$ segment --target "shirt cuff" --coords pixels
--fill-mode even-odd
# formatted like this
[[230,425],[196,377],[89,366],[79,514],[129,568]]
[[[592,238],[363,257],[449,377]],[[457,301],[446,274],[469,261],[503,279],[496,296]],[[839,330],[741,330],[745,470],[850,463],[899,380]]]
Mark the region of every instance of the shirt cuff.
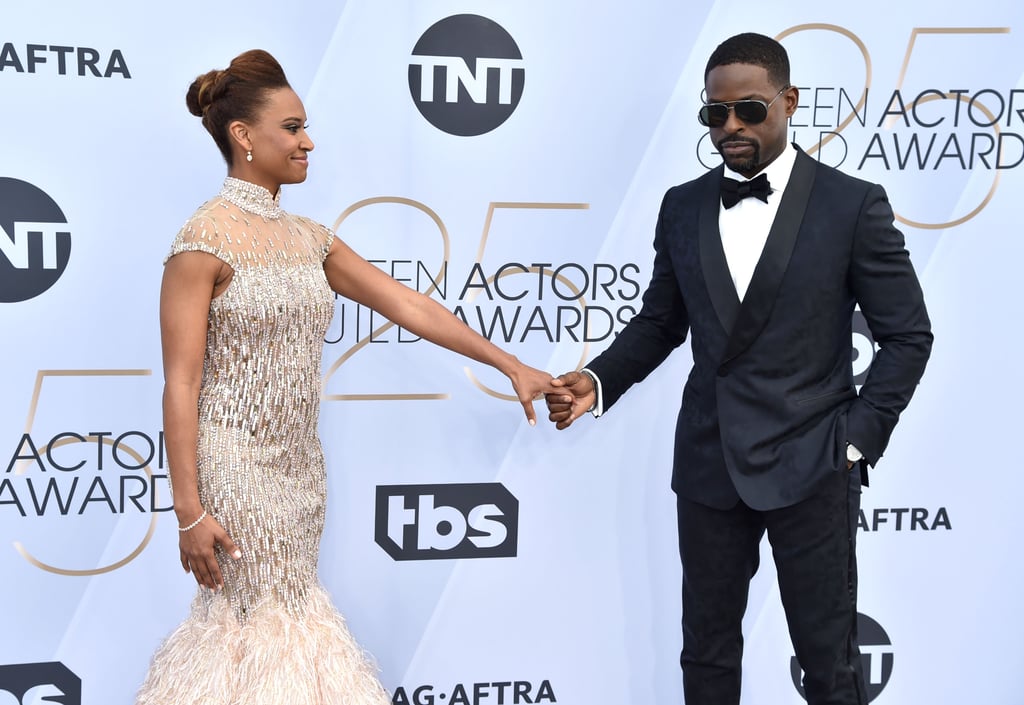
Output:
[[587,368],[583,368],[581,372],[589,377],[594,385],[595,395],[595,403],[588,411],[596,418],[600,417],[603,413],[603,401],[602,386],[600,380],[595,373]]
[[848,462],[856,462],[860,461],[864,457],[861,451],[854,446],[850,443],[847,443],[846,454]]

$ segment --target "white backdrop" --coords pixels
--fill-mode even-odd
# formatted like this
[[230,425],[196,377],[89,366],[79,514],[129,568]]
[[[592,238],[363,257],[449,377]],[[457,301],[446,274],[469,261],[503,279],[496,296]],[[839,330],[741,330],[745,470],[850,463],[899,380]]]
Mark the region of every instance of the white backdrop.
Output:
[[[156,312],[161,263],[178,226],[219,187],[225,171],[212,141],[183,105],[192,78],[250,48],[266,48],[280,60],[305,104],[315,145],[307,184],[285,187],[284,207],[323,221],[369,260],[436,298],[524,360],[557,374],[598,353],[634,311],[650,273],[654,221],[663,191],[718,163],[696,119],[706,58],[721,39],[744,30],[778,36],[790,52],[801,107],[792,121],[794,140],[826,162],[886,186],[924,286],[937,340],[929,369],[863,499],[860,601],[873,702],[1018,705],[1024,621],[1014,517],[1024,481],[1016,470],[1020,336],[1013,288],[1022,259],[1018,204],[1024,155],[1024,8],[1007,0],[915,9],[886,3],[756,2],[448,2],[246,3],[244,8],[185,0],[163,6],[117,1],[86,3],[6,2],[0,12],[0,314],[4,402],[0,406],[0,550],[6,609],[0,625],[0,703],[30,703],[60,690],[66,703],[129,703],[160,640],[184,617],[195,583],[180,571],[161,450],[159,333]],[[678,567],[670,473],[672,429],[690,354],[684,347],[600,421],[584,419],[568,432],[527,425],[499,375],[413,338],[341,299],[324,353],[323,436],[330,477],[328,529],[322,546],[321,575],[360,641],[375,655],[397,704],[569,703],[610,705],[681,702]],[[802,703],[790,672],[791,651],[767,550],[748,609],[744,705]],[[868,368],[871,342],[858,331],[858,375]],[[481,14],[478,35],[448,17]]]

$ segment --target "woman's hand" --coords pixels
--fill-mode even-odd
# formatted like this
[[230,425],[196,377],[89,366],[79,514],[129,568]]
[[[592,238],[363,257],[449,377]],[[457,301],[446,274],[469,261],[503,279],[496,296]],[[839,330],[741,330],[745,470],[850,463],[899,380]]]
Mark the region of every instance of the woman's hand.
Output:
[[533,402],[544,398],[545,394],[556,393],[564,393],[564,389],[554,386],[554,378],[548,373],[531,367],[517,361],[511,371],[507,373],[518,398],[524,409],[525,414],[531,426],[536,425],[536,416]]
[[236,559],[241,558],[241,552],[223,528],[212,516],[206,515],[193,527],[187,531],[180,531],[179,544],[181,563],[186,573],[191,572],[200,586],[214,590],[223,589],[223,579],[220,568],[215,556],[215,546],[219,544],[227,554]]

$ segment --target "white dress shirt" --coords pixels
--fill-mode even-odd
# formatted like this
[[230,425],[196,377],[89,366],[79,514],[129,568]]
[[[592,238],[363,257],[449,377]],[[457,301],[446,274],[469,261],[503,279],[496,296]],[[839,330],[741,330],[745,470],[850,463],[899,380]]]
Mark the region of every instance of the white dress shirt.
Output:
[[[792,146],[785,150],[763,170],[768,179],[771,190],[766,203],[755,197],[744,198],[731,208],[719,207],[719,229],[728,267],[740,301],[743,300],[778,210],[782,195],[788,183],[796,157],[796,149]],[[746,178],[725,166],[725,176],[744,182]]]

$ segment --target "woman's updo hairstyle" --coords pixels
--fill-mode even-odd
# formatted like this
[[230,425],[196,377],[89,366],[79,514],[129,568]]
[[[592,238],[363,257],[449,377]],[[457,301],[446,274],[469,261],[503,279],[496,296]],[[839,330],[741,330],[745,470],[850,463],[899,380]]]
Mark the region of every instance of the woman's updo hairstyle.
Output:
[[213,138],[229,167],[233,166],[231,142],[227,127],[233,120],[253,121],[260,108],[265,104],[268,90],[290,87],[282,68],[273,56],[262,50],[250,50],[234,58],[227,69],[210,71],[196,78],[190,86],[186,96],[186,103],[191,114],[202,118],[202,123]]

